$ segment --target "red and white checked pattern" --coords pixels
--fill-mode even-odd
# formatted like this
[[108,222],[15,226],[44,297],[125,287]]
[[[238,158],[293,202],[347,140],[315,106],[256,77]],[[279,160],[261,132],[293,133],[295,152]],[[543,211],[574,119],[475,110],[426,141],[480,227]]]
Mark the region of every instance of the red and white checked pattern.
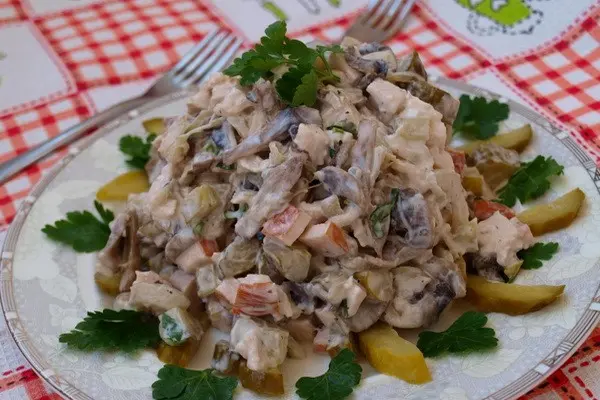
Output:
[[496,66],[501,73],[505,74],[514,82],[516,86],[531,95],[540,106],[550,110],[563,122],[575,125],[585,140],[591,141],[600,146],[598,135],[600,123],[600,27],[597,22],[600,17],[600,8],[597,7],[594,12],[580,24],[565,34],[561,40],[538,52],[513,59],[505,63],[500,63]]
[[0,23],[10,22],[14,22],[22,20],[26,18],[26,15],[21,5],[19,0],[0,0]]
[[28,369],[24,366],[20,366],[12,370],[3,372],[0,378],[0,397],[4,398],[46,400],[62,400],[61,396],[53,392],[42,379],[38,377],[32,369]]

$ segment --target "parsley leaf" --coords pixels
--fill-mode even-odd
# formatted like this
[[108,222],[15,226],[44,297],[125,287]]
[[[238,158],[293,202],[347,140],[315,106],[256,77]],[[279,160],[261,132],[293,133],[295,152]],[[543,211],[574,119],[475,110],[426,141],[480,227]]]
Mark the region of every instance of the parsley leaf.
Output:
[[95,201],[95,207],[101,217],[101,220],[88,211],[80,211],[70,212],[66,214],[66,219],[59,220],[54,223],[54,226],[48,224],[41,230],[51,239],[72,246],[75,251],[80,252],[91,252],[98,251],[104,248],[108,240],[111,231],[108,224],[114,219],[114,215],[111,211],[104,208],[99,202]]
[[152,141],[156,138],[156,135],[150,134],[144,139],[137,136],[127,135],[121,138],[119,142],[120,151],[131,158],[126,159],[126,163],[134,168],[143,169],[150,158],[150,150],[152,145]]
[[483,328],[488,319],[484,313],[470,311],[465,313],[460,317],[444,332],[439,332],[425,331],[420,333],[417,346],[422,352],[425,357],[435,357],[445,352],[458,353],[489,349],[496,347],[499,341],[495,336],[495,331],[491,328]]
[[131,352],[139,349],[156,346],[160,341],[159,330],[159,322],[157,318],[150,314],[129,310],[114,311],[107,308],[102,311],[88,312],[87,316],[72,330],[59,336],[59,342],[65,343],[70,347],[80,350],[91,351],[98,350]]
[[172,365],[166,365],[158,371],[158,380],[152,384],[152,395],[155,400],[177,399],[184,400],[232,400],[234,391],[238,384],[236,377],[220,377],[216,375],[214,369],[208,369],[199,371],[187,369]]
[[518,198],[522,203],[540,197],[549,189],[551,184],[548,178],[563,174],[564,167],[559,164],[551,157],[546,158],[542,156],[538,156],[532,161],[527,163],[523,163],[519,169],[513,174],[506,185],[499,190],[498,194],[499,196],[498,201],[510,207],[514,206]]
[[508,118],[509,113],[509,109],[508,105],[495,100],[488,102],[484,97],[476,97],[472,98],[464,94],[460,98],[460,105],[453,125],[454,133],[461,133],[472,139],[484,140],[495,136],[499,128],[498,123]]
[[[329,46],[318,46],[314,49],[309,48],[303,42],[286,37],[287,27],[285,21],[277,21],[266,28],[265,35],[255,47],[234,60],[233,64],[223,72],[228,76],[240,76],[240,84],[245,85],[251,85],[261,78],[269,80],[274,78],[273,69],[280,67],[288,69],[275,84],[276,91],[283,101],[293,106],[307,105],[311,106],[315,104],[318,87],[321,82],[336,82],[340,79],[334,74],[327,60],[326,53],[343,51],[339,45]],[[317,60],[321,61],[322,68],[318,68],[314,65]]]
[[328,370],[325,374],[317,377],[302,377],[296,382],[297,394],[301,398],[309,400],[340,400],[345,398],[351,394],[354,387],[358,385],[361,379],[362,368],[359,364],[355,362],[355,355],[350,349],[342,349],[330,362]]
[[536,269],[540,268],[543,264],[541,260],[550,260],[553,256],[558,250],[559,244],[555,242],[543,243],[540,242],[527,249],[519,251],[517,254],[518,257],[523,260],[522,269]]

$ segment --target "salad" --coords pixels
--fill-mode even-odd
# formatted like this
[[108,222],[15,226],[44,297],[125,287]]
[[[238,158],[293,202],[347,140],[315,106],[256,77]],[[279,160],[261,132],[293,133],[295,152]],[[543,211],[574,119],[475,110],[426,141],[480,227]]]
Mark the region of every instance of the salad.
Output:
[[[564,168],[549,156],[522,161],[519,154],[534,136],[530,125],[499,135],[500,123],[509,116],[506,104],[465,96],[458,100],[431,84],[416,52],[398,59],[388,46],[345,38],[340,45],[311,47],[287,37],[285,22],[269,26],[260,44],[240,57],[223,73],[213,75],[189,100],[186,115],[145,121],[148,137],[122,137],[120,147],[133,169],[100,189],[96,198],[104,202],[127,201],[123,211],[116,216],[97,201],[98,218],[89,212],[73,212],[43,230],[50,238],[72,246],[77,251],[98,251],[95,280],[100,289],[114,297],[113,309],[90,313],[73,331],[63,334],[60,341],[80,350],[131,351],[151,347],[166,364],[153,387],[153,398],[192,398],[192,393],[203,393],[200,398],[231,398],[238,383],[261,394],[280,395],[285,391],[280,367],[286,359],[311,357],[310,352],[328,353],[334,358],[324,376],[301,378],[296,385],[298,396],[313,399],[344,399],[360,381],[361,368],[355,357],[362,354],[376,370],[416,384],[431,380],[425,357],[495,348],[499,343],[483,312],[522,314],[538,310],[559,298],[565,286],[524,286],[511,283],[521,269],[539,268],[558,251],[558,244],[537,242],[536,236],[570,225],[584,201],[583,191],[575,190],[548,204],[537,205],[518,213],[510,207],[541,197]],[[452,302],[465,297],[479,312],[466,312],[446,332],[422,332],[416,345],[402,338],[397,329],[428,328]],[[184,369],[197,352],[213,353],[212,369],[201,371]],[[213,348],[203,346],[202,338],[209,328],[229,334]],[[468,140],[461,148],[448,146],[454,134]]]

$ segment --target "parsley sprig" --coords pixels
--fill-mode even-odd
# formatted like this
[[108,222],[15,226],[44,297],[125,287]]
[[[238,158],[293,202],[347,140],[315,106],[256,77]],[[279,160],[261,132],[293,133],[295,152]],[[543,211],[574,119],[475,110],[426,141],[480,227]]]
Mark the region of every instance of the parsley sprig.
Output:
[[495,331],[491,328],[485,328],[488,319],[484,313],[470,311],[465,313],[460,317],[444,332],[439,332],[425,331],[420,333],[417,346],[422,352],[425,357],[435,357],[445,352],[454,353],[462,353],[481,350],[491,349],[498,345],[498,340],[495,336]]
[[[234,60],[233,64],[223,72],[228,76],[240,76],[240,84],[245,85],[250,85],[262,78],[269,80],[275,79],[274,68],[288,68],[286,72],[276,81],[275,86],[277,92],[283,101],[293,106],[305,105],[310,106],[315,104],[319,84],[323,82],[336,82],[340,79],[333,73],[326,56],[326,52],[343,52],[342,48],[338,45],[328,46],[318,46],[314,49],[310,48],[300,41],[286,37],[287,29],[286,22],[278,21],[266,28],[265,35],[255,47]],[[323,69],[314,66],[318,59],[322,63]]]
[[132,352],[139,349],[156,346],[160,341],[158,319],[150,314],[129,310],[116,311],[108,309],[101,311],[89,312],[82,322],[78,323],[72,331],[60,335],[58,341],[78,350],[91,351],[98,350]]
[[153,399],[158,400],[174,399],[185,400],[232,400],[234,391],[238,384],[236,377],[220,377],[216,375],[214,369],[209,369],[197,371],[187,369],[172,365],[166,365],[158,371],[158,380],[153,383],[152,388]]
[[96,209],[100,216],[100,220],[88,211],[77,211],[66,213],[66,219],[58,220],[52,225],[46,224],[42,230],[50,239],[72,246],[75,251],[80,252],[92,252],[102,250],[107,243],[110,233],[109,223],[115,218],[113,212],[104,208],[97,200],[94,203]]
[[515,206],[517,198],[523,203],[540,197],[549,189],[551,184],[549,177],[562,175],[564,170],[563,166],[559,164],[551,157],[546,158],[540,155],[536,157],[533,161],[522,164],[520,168],[513,174],[506,185],[499,190],[498,195],[498,201],[510,207]]
[[495,136],[498,131],[499,127],[498,123],[508,118],[509,112],[509,108],[507,104],[501,103],[496,100],[488,101],[483,97],[476,97],[472,98],[464,93],[460,98],[460,106],[453,124],[454,133],[460,133],[471,139],[485,140]]
[[129,157],[125,162],[132,167],[139,169],[143,169],[150,158],[150,151],[153,141],[157,136],[154,134],[149,134],[144,141],[144,139],[140,137],[131,135],[127,135],[121,138],[119,142],[119,147],[122,152]]
[[381,238],[384,234],[383,229],[383,221],[390,216],[392,210],[396,203],[398,199],[399,193],[398,189],[394,188],[391,192],[390,197],[391,197],[390,202],[380,205],[371,213],[370,218],[371,225],[373,232],[377,238]]
[[519,251],[517,254],[519,258],[523,260],[522,269],[537,269],[544,265],[542,261],[546,261],[551,259],[557,252],[559,248],[559,244],[555,242],[544,243],[540,242],[535,244],[531,247],[527,249]]
[[355,360],[355,355],[350,349],[342,349],[330,362],[329,367],[326,373],[317,377],[305,377],[301,378],[296,382],[297,394],[300,398],[311,400],[340,400],[345,398],[351,394],[355,386],[359,384],[361,378],[362,368]]

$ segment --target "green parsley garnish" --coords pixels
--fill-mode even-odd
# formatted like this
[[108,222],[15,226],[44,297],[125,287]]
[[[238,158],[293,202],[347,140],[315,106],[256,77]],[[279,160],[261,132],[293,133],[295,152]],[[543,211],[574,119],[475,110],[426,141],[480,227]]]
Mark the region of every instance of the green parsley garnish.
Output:
[[392,210],[396,203],[398,199],[399,193],[398,189],[392,189],[391,194],[391,198],[390,202],[379,206],[371,213],[370,218],[371,225],[373,232],[378,239],[384,236],[383,227],[383,223],[390,215]]
[[[234,60],[233,64],[223,72],[228,76],[240,76],[240,84],[245,85],[251,85],[261,78],[271,80],[275,78],[273,70],[277,68],[287,68],[286,72],[275,82],[275,88],[282,100],[293,106],[305,105],[310,106],[315,105],[317,92],[320,82],[336,82],[340,79],[333,73],[326,56],[326,52],[343,52],[342,48],[338,45],[328,46],[318,46],[314,49],[309,48],[303,42],[286,37],[287,29],[286,22],[278,21],[266,28],[265,35],[255,47]],[[323,69],[316,68],[314,63],[318,60],[322,61]]]
[[522,269],[536,269],[540,268],[543,264],[542,260],[549,260],[558,252],[559,244],[555,242],[544,243],[540,242],[527,249],[519,251],[517,254],[518,257],[523,260]]
[[202,151],[207,152],[209,152],[215,154],[215,155],[219,153],[220,149],[212,139],[208,139],[205,145],[203,146]]
[[355,386],[358,385],[361,379],[362,368],[355,360],[355,355],[350,349],[343,349],[329,362],[329,367],[326,373],[317,377],[302,377],[296,383],[296,394],[301,398],[309,400],[340,400],[345,398],[351,394]]
[[144,139],[137,136],[127,135],[121,138],[119,142],[120,151],[131,158],[126,159],[126,164],[138,169],[143,169],[150,158],[150,150],[152,145],[152,141],[156,138],[156,134],[149,134],[144,141]]
[[74,329],[59,336],[59,342],[66,343],[69,347],[86,351],[98,350],[132,352],[136,350],[155,346],[160,342],[159,329],[159,320],[153,315],[136,311],[128,310],[117,311],[108,309],[101,311],[89,312],[82,322],[78,323]]
[[422,352],[425,357],[435,357],[445,352],[454,353],[462,353],[495,348],[498,344],[498,340],[495,336],[495,331],[491,328],[484,327],[488,319],[484,313],[470,311],[465,313],[460,317],[444,332],[439,332],[425,331],[419,334],[417,346]]
[[513,174],[506,185],[499,190],[498,195],[498,201],[510,207],[515,206],[517,198],[523,203],[540,197],[549,189],[551,184],[548,178],[554,176],[563,175],[564,167],[559,164],[551,157],[546,158],[542,156],[537,156],[533,161],[522,164],[520,168]]
[[220,377],[216,375],[214,369],[209,369],[197,371],[187,369],[172,365],[166,365],[158,371],[158,380],[152,384],[152,393],[153,399],[158,400],[176,399],[183,400],[232,400],[234,392],[238,384],[236,377]]
[[226,170],[234,170],[235,168],[235,164],[229,165],[227,165],[221,162],[219,162],[216,166],[219,168]]
[[99,219],[88,211],[80,211],[70,212],[66,214],[66,219],[56,221],[53,226],[48,224],[41,230],[51,239],[72,246],[75,251],[80,252],[91,252],[98,251],[104,248],[108,240],[110,233],[109,223],[114,219],[114,215],[112,211],[105,209],[98,201],[94,201],[94,205],[101,218]]
[[454,133],[460,133],[471,139],[485,140],[495,136],[499,128],[498,123],[508,118],[509,113],[509,109],[508,105],[495,100],[488,102],[484,97],[476,97],[472,98],[464,94],[460,98],[460,106],[453,124]]

